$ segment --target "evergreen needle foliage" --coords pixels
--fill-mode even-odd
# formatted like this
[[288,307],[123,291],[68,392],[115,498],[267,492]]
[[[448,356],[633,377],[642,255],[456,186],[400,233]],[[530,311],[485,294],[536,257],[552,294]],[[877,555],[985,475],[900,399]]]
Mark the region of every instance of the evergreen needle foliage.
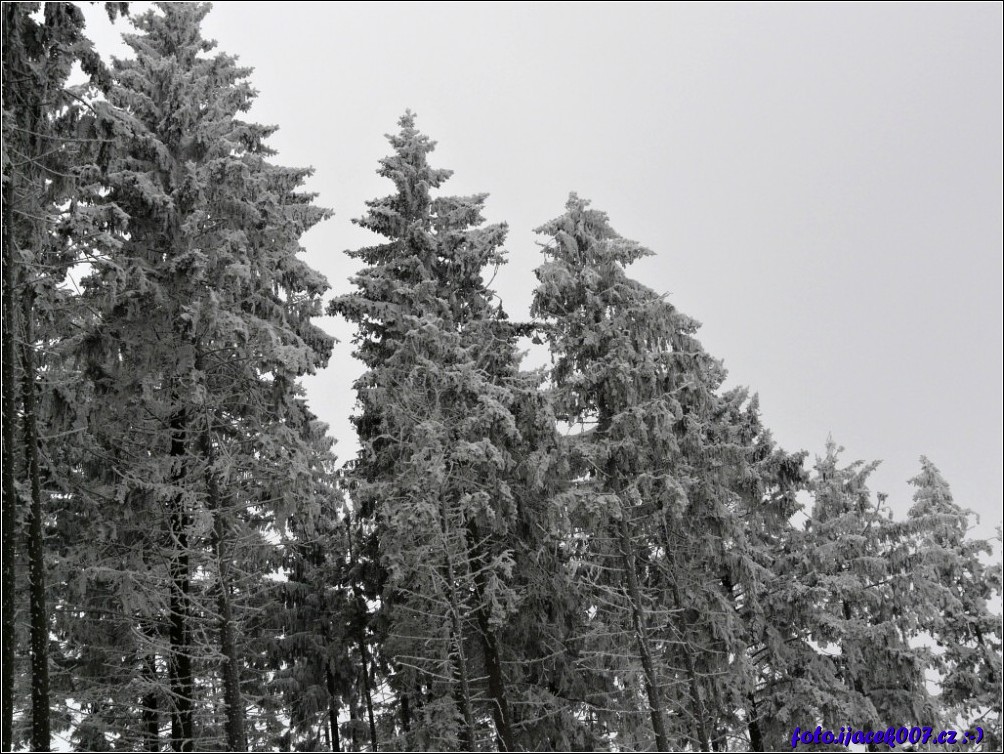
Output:
[[[988,542],[969,537],[970,519],[933,463],[922,458],[912,506],[902,521],[867,486],[875,463],[843,463],[832,440],[814,464],[775,445],[751,391],[725,388],[723,365],[701,347],[697,322],[629,274],[630,266],[653,252],[613,231],[608,217],[572,193],[563,213],[540,228],[542,252],[529,322],[512,322],[490,284],[506,257],[507,225],[484,222],[487,195],[455,196],[442,192],[452,173],[429,163],[435,146],[406,111],[377,172],[392,186],[356,222],[377,240],[351,252],[353,290],[323,303],[329,284],[302,259],[301,236],[330,215],[304,187],[312,170],[276,165],[269,128],[244,119],[255,98],[250,71],[201,36],[208,3],[162,3],[131,19],[130,57],[105,66],[84,34],[84,14],[73,2],[3,4],[3,750],[47,751],[61,738],[79,751],[378,751],[765,751],[789,748],[794,729],[920,725],[983,731],[982,751],[1001,746],[1001,569]],[[326,429],[309,408],[300,380],[326,367],[336,344],[315,322],[325,312],[354,326],[357,456],[339,468]],[[527,372],[520,363],[527,341],[550,349],[551,368]],[[111,17],[129,13],[126,3],[105,3]],[[79,64],[85,83],[68,83]]]

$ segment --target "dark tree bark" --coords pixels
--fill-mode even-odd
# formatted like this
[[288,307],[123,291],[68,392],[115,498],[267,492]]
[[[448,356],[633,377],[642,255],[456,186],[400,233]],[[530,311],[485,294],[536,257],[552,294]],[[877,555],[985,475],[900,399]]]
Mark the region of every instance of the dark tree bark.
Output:
[[[477,618],[488,683],[489,695],[492,701],[492,712],[500,751],[515,751],[515,741],[512,729],[512,721],[497,639],[490,625],[488,607],[485,603],[486,584],[483,572],[479,570],[475,580],[478,602]],[[472,523],[469,527],[469,540],[475,542],[480,541],[476,527]],[[482,559],[478,550],[474,547],[474,561],[479,564]]]
[[359,751],[359,744],[357,732],[357,725],[354,724],[359,720],[358,703],[355,694],[351,694],[349,698],[350,736],[350,751]]
[[14,432],[16,424],[17,386],[15,366],[16,356],[14,331],[17,313],[13,269],[13,253],[12,180],[3,185],[3,264],[2,271],[3,285],[2,348],[4,357],[2,361],[2,440],[3,444],[2,491],[2,610],[3,632],[3,702],[2,749],[9,752],[12,748],[13,722],[13,686],[15,655],[15,598],[17,542],[18,538],[16,489],[14,479],[14,470],[18,455],[15,447]]
[[[244,705],[240,686],[241,662],[236,642],[228,581],[221,565],[220,582],[218,586],[219,592],[217,600],[219,612],[221,652],[225,658],[223,672],[224,694],[227,722],[226,729],[228,751],[246,751],[247,747]],[[223,546],[218,545],[218,556],[222,558]]]
[[412,707],[407,694],[401,694],[401,726],[405,733],[405,739],[408,740],[408,734],[412,732]]
[[[361,661],[361,678],[368,718],[371,746],[371,751],[379,751],[372,696],[370,687],[369,670],[370,664],[366,644],[364,623],[360,620],[357,637]],[[360,610],[365,610],[364,606],[360,604]]]
[[342,752],[338,723],[338,718],[339,706],[337,700],[337,696],[334,676],[329,667],[326,670],[326,681],[329,698],[329,721],[331,748],[332,752]]
[[213,544],[218,568],[217,598],[220,650],[224,658],[223,669],[224,702],[226,713],[226,738],[228,751],[247,751],[247,746],[245,710],[241,689],[241,659],[237,644],[231,600],[231,588],[229,571],[230,559],[225,506],[218,482],[212,470],[215,456],[209,432],[204,430],[201,439],[201,455],[206,467],[206,478],[209,506],[214,516]]
[[[695,730],[699,747],[702,752],[710,752],[711,750],[705,718],[705,714],[699,690],[699,686],[693,661],[685,631],[680,631],[683,638],[681,645],[681,651],[684,659],[692,710],[695,721]],[[677,610],[682,610],[683,608],[678,586],[674,582],[672,589],[675,606]]]
[[751,694],[749,698],[750,703],[748,729],[750,740],[751,750],[757,752],[765,752],[763,738],[759,723],[759,714],[754,696]]
[[476,738],[470,678],[464,644],[461,601],[457,593],[455,568],[449,548],[450,530],[448,503],[445,495],[440,494],[440,522],[443,539],[444,567],[450,616],[451,639],[454,646],[454,657],[453,670],[456,681],[454,687],[454,696],[462,718],[460,733],[460,743],[463,750],[473,752]]
[[[171,514],[172,552],[170,567],[170,608],[171,618],[169,635],[171,652],[169,663],[171,688],[173,701],[171,732],[171,744],[175,751],[194,751],[193,724],[193,684],[190,639],[190,567],[187,531],[190,517],[185,509],[184,498],[180,495],[174,500],[174,509]],[[184,480],[187,437],[187,411],[183,408],[175,411],[170,420],[171,438],[170,455],[175,466],[174,481],[180,485]]]
[[622,558],[628,594],[631,604],[633,630],[636,644],[642,663],[650,716],[655,737],[656,749],[661,752],[670,751],[661,699],[660,685],[649,645],[643,605],[635,567],[635,559],[627,522],[622,518],[618,524]]
[[515,751],[515,743],[512,730],[510,713],[497,640],[489,625],[487,610],[483,608],[478,610],[478,619],[488,680],[489,693],[492,700],[492,712],[497,734],[500,751]]
[[[146,751],[155,752],[160,752],[160,722],[157,695],[155,691],[151,691],[142,698],[142,716],[146,742]],[[156,665],[156,658],[152,656],[147,660],[146,674],[152,686],[156,685],[157,672]]]
[[[368,613],[365,602],[357,581],[353,580],[352,589],[356,605],[357,616],[356,639],[360,654],[361,668],[361,678],[368,718],[372,751],[379,751],[369,674],[370,663],[366,640],[366,622]],[[355,559],[353,546],[351,522],[347,526],[347,539],[349,550],[349,558],[352,563]]]
[[31,498],[28,533],[29,587],[32,722],[31,735],[33,750],[47,752],[51,744],[48,663],[49,622],[46,607],[43,510],[41,489],[36,400],[34,338],[32,324],[33,297],[26,294],[23,299],[23,341],[21,350],[22,376],[22,393],[24,442]]

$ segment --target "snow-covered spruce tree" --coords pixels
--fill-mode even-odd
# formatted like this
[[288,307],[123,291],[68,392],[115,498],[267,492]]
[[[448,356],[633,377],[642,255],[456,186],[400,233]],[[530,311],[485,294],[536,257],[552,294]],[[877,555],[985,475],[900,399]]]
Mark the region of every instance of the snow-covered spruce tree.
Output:
[[309,517],[315,500],[317,459],[316,424],[303,399],[298,378],[326,364],[332,341],[314,323],[327,282],[298,257],[300,235],[326,216],[300,188],[311,171],[274,166],[265,140],[274,129],[241,121],[254,96],[245,69],[200,36],[200,22],[210,8],[205,4],[165,3],[134,20],[141,33],[125,36],[136,57],[116,62],[109,100],[129,116],[118,128],[116,163],[108,176],[109,200],[130,218],[120,249],[95,262],[84,291],[93,315],[80,341],[80,355],[93,394],[89,402],[90,480],[75,500],[89,541],[77,548],[80,602],[66,641],[78,654],[81,667],[92,666],[74,697],[82,706],[78,731],[97,732],[110,748],[161,748],[161,720],[170,720],[170,745],[176,750],[222,746],[239,750],[247,745],[246,709],[262,715],[271,705],[243,695],[261,686],[248,675],[260,625],[264,576],[282,565],[275,534],[284,532],[291,517]]
[[[752,656],[757,668],[758,682],[750,697],[750,740],[752,749],[770,751],[789,745],[793,728],[821,724],[838,729],[863,715],[875,713],[862,697],[854,693],[840,659],[840,651],[827,643],[833,639],[821,625],[828,626],[831,621],[828,597],[836,583],[824,571],[835,570],[828,565],[820,571],[820,555],[828,563],[845,533],[835,529],[825,531],[819,523],[812,523],[810,509],[810,522],[804,529],[787,523],[776,523],[769,551],[773,559],[774,582],[768,585],[760,599],[762,614],[762,641]],[[862,484],[869,471],[858,466],[842,472],[843,493],[848,495],[855,470],[860,470]],[[792,471],[803,483],[807,480],[800,461]],[[818,493],[821,476],[818,472],[812,481],[814,493]],[[853,580],[847,588],[852,591],[860,582]],[[847,518],[842,522],[848,526],[853,519]]]
[[840,449],[830,440],[824,457],[818,458],[809,487],[814,501],[796,557],[797,564],[790,572],[792,581],[798,584],[799,599],[813,608],[803,617],[806,634],[820,654],[810,669],[815,678],[829,680],[815,689],[804,683],[792,689],[802,691],[801,705],[813,704],[815,715],[804,719],[830,727],[852,724],[864,729],[882,727],[887,721],[905,719],[941,722],[936,704],[928,692],[924,672],[929,663],[928,651],[916,644],[918,629],[913,595],[907,585],[909,558],[909,525],[894,521],[882,494],[873,499],[866,481],[878,463],[855,462],[843,468],[839,464]]
[[337,720],[342,699],[354,688],[348,681],[357,667],[345,626],[352,612],[342,571],[348,551],[344,530],[344,502],[331,455],[326,452],[332,441],[319,431],[315,439],[322,444],[313,499],[317,508],[312,515],[291,520],[284,547],[283,572],[286,578],[275,581],[271,594],[274,603],[265,610],[274,617],[266,623],[274,638],[267,650],[269,684],[275,704],[281,707],[283,721],[270,740],[263,740],[263,748],[276,747],[286,750],[341,750]]
[[[715,448],[712,477],[718,476],[719,495],[731,500],[732,521],[741,522],[742,533],[734,533],[722,554],[721,584],[740,619],[739,641],[732,644],[746,645],[745,656],[726,666],[727,672],[712,673],[706,686],[714,709],[711,745],[718,750],[747,747],[754,751],[772,750],[781,744],[769,735],[776,711],[769,704],[776,680],[787,675],[787,662],[792,626],[789,604],[779,597],[787,582],[778,565],[796,533],[789,521],[800,507],[795,495],[805,487],[804,452],[790,454],[777,447],[760,418],[757,396],[750,398],[745,388],[736,388],[724,394],[709,422],[708,448]],[[717,638],[718,656],[729,645]]]
[[947,725],[973,731],[976,725],[984,728],[983,750],[994,751],[1001,749],[1001,716],[1002,652],[1001,619],[989,611],[988,602],[1001,601],[1001,564],[987,565],[984,557],[993,554],[990,542],[967,537],[970,513],[955,503],[949,486],[933,463],[922,456],[921,472],[910,481],[916,488],[908,516],[912,526],[913,550],[909,564],[909,580],[920,627],[936,641],[939,648],[933,661],[941,689],[939,699]]
[[[14,691],[17,581],[15,574],[20,552],[26,555],[30,628],[30,715],[30,739],[33,750],[48,750],[50,744],[49,633],[51,606],[46,606],[51,555],[45,536],[52,486],[58,486],[50,461],[59,453],[50,437],[65,437],[45,424],[47,416],[66,414],[53,397],[71,392],[60,382],[66,375],[51,352],[64,336],[69,307],[64,282],[67,270],[78,258],[77,249],[66,231],[71,225],[78,234],[96,233],[97,219],[76,208],[91,192],[85,169],[100,157],[102,142],[94,133],[95,116],[86,101],[92,89],[107,83],[107,72],[83,31],[85,18],[73,3],[8,3],[3,5],[3,419],[3,750],[13,747]],[[88,76],[88,84],[72,88],[67,85],[71,70],[78,63]],[[126,3],[105,3],[111,18],[123,11]]]
[[[545,499],[546,441],[553,438],[553,422],[538,392],[538,378],[519,373],[514,341],[523,328],[508,322],[483,277],[485,269],[502,264],[505,225],[482,225],[483,194],[467,197],[432,196],[451,172],[430,167],[427,158],[435,144],[416,130],[412,113],[400,119],[401,132],[389,138],[395,152],[381,162],[380,174],[395,183],[395,194],[369,202],[370,211],[358,224],[386,238],[388,242],[349,253],[367,265],[353,279],[358,291],[334,299],[330,310],[357,324],[356,353],[368,369],[356,384],[360,411],[354,419],[363,449],[347,475],[356,518],[366,523],[371,540],[363,545],[379,563],[383,662],[389,667],[401,737],[391,744],[415,748],[482,749],[491,738],[501,750],[513,750],[554,694],[539,687],[543,659],[522,663],[525,638],[514,635],[524,580],[541,574],[522,559],[545,548],[539,517]],[[545,612],[540,595],[527,603]]]
[[615,680],[606,697],[594,696],[594,705],[619,707],[619,715],[607,716],[608,733],[624,748],[708,748],[731,745],[721,733],[742,720],[728,705],[744,706],[755,681],[746,659],[752,639],[736,600],[748,604],[772,577],[757,552],[758,542],[746,536],[744,516],[767,491],[750,481],[766,472],[772,446],[767,440],[760,449],[732,423],[746,395],[718,393],[725,371],[693,338],[697,325],[653,291],[628,277],[623,268],[651,252],[613,232],[606,217],[573,194],[563,215],[539,229],[548,241],[531,312],[543,320],[554,360],[552,375],[556,415],[574,428],[566,439],[575,482],[564,497],[574,527],[571,539],[578,569],[590,594],[586,657]]
[[373,641],[368,604],[380,597],[372,589],[379,579],[371,572],[375,567],[368,555],[359,551],[360,529],[357,522],[346,514],[340,488],[335,485],[336,475],[332,468],[325,493],[318,496],[325,508],[320,516],[295,527],[296,536],[287,553],[286,568],[288,579],[281,584],[283,629],[278,651],[284,662],[275,674],[274,685],[280,690],[289,719],[288,745],[297,750],[357,750],[361,744],[377,751],[386,731],[378,729],[374,700],[376,695]]

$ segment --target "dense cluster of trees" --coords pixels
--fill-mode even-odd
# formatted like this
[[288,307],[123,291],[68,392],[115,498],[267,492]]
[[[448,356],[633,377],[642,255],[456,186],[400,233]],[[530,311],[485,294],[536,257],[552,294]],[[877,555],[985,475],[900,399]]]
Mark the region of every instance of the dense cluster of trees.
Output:
[[[614,232],[604,214],[572,194],[563,213],[537,230],[545,243],[529,322],[510,321],[485,277],[505,261],[506,226],[484,224],[485,195],[449,196],[440,192],[451,172],[429,164],[434,145],[406,113],[378,172],[394,185],[358,222],[383,242],[356,251],[355,291],[322,304],[328,283],[299,258],[301,235],[328,215],[302,187],[310,171],[274,165],[266,128],[240,119],[254,101],[249,72],[200,36],[207,4],[165,4],[132,20],[131,57],[106,68],[83,33],[84,15],[72,2],[3,5],[3,748],[49,750],[58,734],[78,750],[769,750],[789,746],[794,727],[981,726],[988,751],[1000,746],[1001,681],[1000,566],[988,566],[989,543],[968,538],[969,518],[933,464],[923,458],[910,515],[896,521],[867,485],[871,464],[843,465],[832,443],[814,466],[775,445],[748,390],[723,388],[724,370],[695,337],[698,324],[626,272],[648,250]],[[327,365],[334,343],[312,320],[326,311],[356,325],[358,456],[338,470],[324,425],[310,412],[299,380]],[[520,369],[520,344],[526,337],[550,348],[552,368],[534,373]],[[129,12],[124,3],[106,3],[110,16]],[[68,84],[78,64],[87,82]]]

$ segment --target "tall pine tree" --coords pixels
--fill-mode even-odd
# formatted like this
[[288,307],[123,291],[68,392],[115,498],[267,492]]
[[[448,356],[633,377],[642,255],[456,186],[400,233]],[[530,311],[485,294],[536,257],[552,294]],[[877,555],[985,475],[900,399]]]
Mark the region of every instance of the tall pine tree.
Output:
[[914,551],[909,558],[909,585],[914,596],[919,627],[934,639],[938,647],[932,663],[939,676],[940,699],[946,725],[956,725],[965,730],[983,727],[985,735],[983,748],[989,752],[1001,747],[1001,619],[990,611],[989,604],[1001,602],[1001,564],[987,564],[987,556],[993,555],[990,542],[969,537],[970,513],[955,503],[950,487],[932,461],[921,457],[921,472],[910,481],[916,489],[908,516],[913,529]]
[[[159,748],[160,719],[170,719],[170,744],[176,751],[214,744],[242,750],[247,744],[246,707],[264,712],[270,705],[243,699],[244,690],[258,685],[246,676],[262,619],[258,602],[268,575],[283,564],[276,540],[291,519],[314,515],[319,447],[314,418],[307,408],[297,379],[326,364],[332,341],[312,321],[327,282],[299,258],[301,235],[327,215],[301,188],[310,171],[273,165],[265,140],[275,130],[240,120],[255,98],[244,69],[201,37],[199,28],[209,5],[165,3],[134,20],[141,33],[125,37],[136,58],[117,61],[109,100],[127,115],[117,127],[118,150],[106,198],[130,218],[120,247],[95,263],[84,289],[91,313],[78,352],[94,393],[89,403],[90,483],[74,500],[93,538],[79,549],[84,620],[68,630],[81,662],[95,661],[79,729],[116,733],[114,746]],[[107,625],[106,642],[95,642],[86,628]],[[221,690],[223,719],[214,715],[216,687]],[[108,711],[117,715],[115,726],[102,718]]]
[[417,130],[410,112],[400,120],[401,132],[389,137],[395,153],[381,162],[380,174],[394,182],[396,193],[368,203],[371,210],[358,224],[388,239],[385,243],[349,253],[368,265],[353,278],[358,291],[334,299],[330,309],[358,325],[356,354],[368,368],[356,384],[360,410],[355,421],[363,449],[347,475],[357,517],[366,522],[372,540],[362,546],[373,552],[381,570],[380,624],[387,626],[381,645],[399,705],[403,743],[413,747],[482,748],[491,737],[501,750],[512,750],[541,704],[525,702],[539,682],[540,657],[530,670],[518,662],[527,648],[507,625],[518,612],[529,560],[544,551],[556,553],[537,532],[546,506],[545,478],[536,472],[547,459],[546,444],[553,441],[553,421],[537,390],[539,377],[519,373],[515,339],[527,329],[509,322],[484,278],[485,271],[503,263],[504,225],[481,225],[485,195],[467,197],[433,196],[451,172],[429,166],[427,157],[435,145]]
[[[68,297],[64,283],[68,269],[79,259],[79,251],[66,230],[72,226],[77,233],[96,233],[95,218],[77,210],[77,204],[92,192],[88,174],[103,150],[104,142],[95,132],[95,112],[87,101],[94,88],[107,84],[107,72],[84,32],[83,12],[73,3],[10,3],[3,5],[3,341],[4,363],[3,396],[3,749],[13,746],[16,586],[15,569],[20,551],[26,553],[29,589],[31,706],[31,746],[36,750],[49,750],[51,734],[49,637],[51,610],[47,603],[47,578],[51,559],[46,534],[54,472],[48,461],[54,456],[44,417],[65,385],[59,383],[65,373],[57,367],[50,351],[67,336]],[[67,85],[74,66],[80,64],[89,82],[76,88]],[[126,3],[105,3],[111,18],[124,10]],[[18,510],[20,495],[26,497],[27,516]]]
[[615,710],[605,715],[609,738],[619,746],[668,750],[685,746],[705,750],[733,746],[727,735],[749,717],[747,700],[757,681],[747,658],[759,639],[747,623],[758,615],[757,598],[774,577],[764,547],[765,537],[746,532],[749,519],[781,521],[792,511],[791,466],[799,462],[774,449],[744,391],[719,392],[726,373],[694,337],[698,325],[655,292],[629,277],[624,268],[652,252],[614,232],[604,214],[573,194],[563,214],[539,230],[547,239],[531,312],[542,319],[554,362],[552,376],[556,414],[570,429],[567,439],[572,479],[564,500],[572,522],[571,541],[587,597],[588,615],[584,662],[613,681],[605,695],[594,694],[594,707]]

